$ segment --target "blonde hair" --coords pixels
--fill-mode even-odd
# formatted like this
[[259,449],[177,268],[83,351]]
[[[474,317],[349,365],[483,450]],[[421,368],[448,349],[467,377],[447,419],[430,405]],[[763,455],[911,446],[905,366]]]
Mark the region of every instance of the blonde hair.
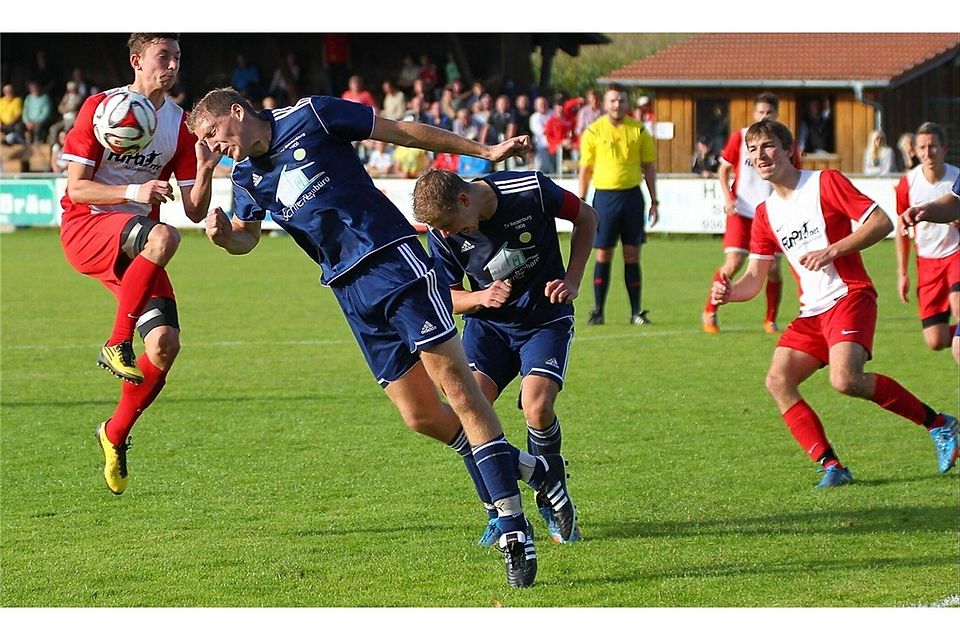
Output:
[[[884,133],[878,130],[874,130],[869,134],[867,148],[867,155],[873,167],[874,166],[879,166],[880,162],[880,152],[886,145],[886,138]],[[879,139],[879,144],[877,143]]]
[[467,185],[458,174],[445,170],[435,169],[427,172],[418,179],[415,185],[413,195],[413,216],[418,222],[435,227],[456,209],[458,196],[467,189]]

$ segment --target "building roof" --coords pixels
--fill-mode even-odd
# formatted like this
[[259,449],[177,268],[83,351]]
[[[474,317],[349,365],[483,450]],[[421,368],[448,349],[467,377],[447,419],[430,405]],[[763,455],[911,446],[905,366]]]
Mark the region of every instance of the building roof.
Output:
[[707,33],[697,35],[612,71],[601,82],[616,81],[629,85],[655,86],[846,87],[858,84],[864,87],[889,88],[906,81],[960,52],[960,35],[953,33]]

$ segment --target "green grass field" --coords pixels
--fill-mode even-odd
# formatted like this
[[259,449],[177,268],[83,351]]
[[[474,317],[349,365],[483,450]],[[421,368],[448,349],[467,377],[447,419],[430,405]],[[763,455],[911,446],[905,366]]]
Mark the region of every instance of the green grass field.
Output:
[[[817,493],[815,468],[791,437],[762,385],[775,338],[761,333],[762,299],[722,309],[720,336],[701,334],[698,315],[712,271],[721,260],[719,239],[654,237],[644,254],[645,302],[655,326],[630,327],[621,270],[615,269],[605,327],[579,326],[567,382],[558,406],[584,542],[553,546],[537,518],[540,572],[534,589],[509,590],[498,552],[474,547],[485,521],[457,455],[435,442],[408,432],[368,370],[331,293],[318,285],[318,271],[288,238],[266,238],[250,257],[229,257],[190,231],[169,268],[178,293],[183,349],[162,395],[133,430],[130,489],[118,498],[104,488],[94,427],[112,413],[120,384],[93,364],[113,319],[114,299],[95,281],[76,275],[63,259],[55,230],[28,230],[2,236],[2,428],[0,432],[2,607],[451,607],[762,607],[903,606],[954,602],[958,591],[958,474],[939,475],[932,442],[922,429],[870,404],[833,393],[823,372],[803,387],[857,483],[841,489]],[[924,348],[915,309],[896,300],[893,245],[888,241],[866,252],[867,265],[882,295],[873,369],[897,378],[928,403],[951,413],[958,409],[957,367],[947,352],[931,353]],[[496,405],[510,440],[521,444],[526,436],[513,385]],[[795,285],[787,284],[781,320],[796,313]],[[587,286],[577,306],[582,321],[593,299]]]

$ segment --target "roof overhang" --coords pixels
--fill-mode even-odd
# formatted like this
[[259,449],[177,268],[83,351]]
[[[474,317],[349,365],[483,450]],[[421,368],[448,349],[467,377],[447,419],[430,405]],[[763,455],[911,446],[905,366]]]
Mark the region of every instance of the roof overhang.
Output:
[[783,88],[810,89],[848,89],[853,90],[856,85],[866,89],[884,89],[890,87],[890,80],[884,79],[869,79],[857,80],[853,79],[835,80],[807,79],[710,79],[615,78],[604,77],[597,80],[597,84],[618,83],[625,86],[651,88],[657,87],[670,88]]

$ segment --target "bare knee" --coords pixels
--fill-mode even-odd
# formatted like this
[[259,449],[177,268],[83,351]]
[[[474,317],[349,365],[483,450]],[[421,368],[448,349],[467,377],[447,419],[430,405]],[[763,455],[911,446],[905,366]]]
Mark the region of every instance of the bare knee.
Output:
[[147,243],[144,248],[142,254],[150,260],[159,264],[165,264],[172,258],[179,246],[181,239],[179,231],[170,225],[160,224],[153,227],[149,234]]
[[556,417],[553,404],[548,398],[541,396],[528,400],[524,397],[523,404],[523,412],[527,424],[535,428],[543,429],[551,425]]
[[924,338],[927,347],[932,350],[937,351],[945,349],[951,346],[950,336],[945,328],[943,331],[928,331],[924,332]]
[[779,371],[772,370],[767,373],[765,381],[765,386],[768,392],[775,398],[777,398],[785,394],[791,387],[791,386],[785,375]]
[[180,350],[179,332],[171,327],[159,327],[147,335],[145,342],[145,351],[148,357],[154,365],[163,370],[169,369],[178,355]]
[[862,375],[855,374],[852,372],[841,370],[831,371],[830,380],[831,386],[840,393],[845,395],[858,397],[862,395],[863,386]]

